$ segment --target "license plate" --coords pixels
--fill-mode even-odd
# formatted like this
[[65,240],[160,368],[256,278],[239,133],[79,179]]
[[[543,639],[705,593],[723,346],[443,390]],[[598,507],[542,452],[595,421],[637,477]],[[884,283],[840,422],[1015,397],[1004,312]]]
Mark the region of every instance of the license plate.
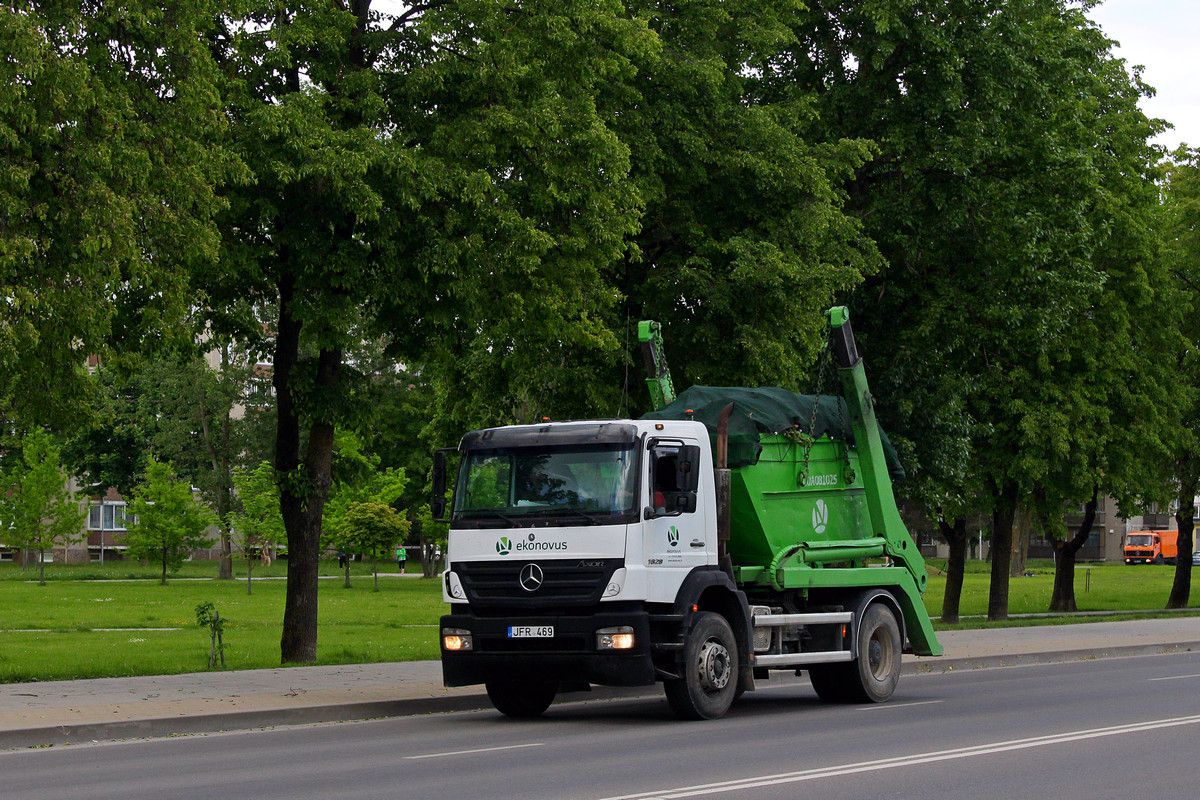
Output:
[[554,638],[554,626],[510,626],[508,629],[508,638]]

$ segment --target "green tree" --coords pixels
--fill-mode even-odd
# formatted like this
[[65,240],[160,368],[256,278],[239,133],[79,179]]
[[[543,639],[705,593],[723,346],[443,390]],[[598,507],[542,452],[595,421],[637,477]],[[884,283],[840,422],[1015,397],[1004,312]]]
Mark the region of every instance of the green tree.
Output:
[[93,495],[114,487],[127,497],[144,474],[146,454],[151,451],[172,462],[179,473],[191,480],[221,522],[219,527],[221,547],[218,578],[232,578],[232,551],[230,525],[233,468],[240,455],[247,452],[247,427],[241,415],[258,381],[254,371],[256,357],[246,346],[235,343],[231,335],[208,332],[189,343],[181,337],[169,350],[146,356],[126,355],[98,365],[93,378],[92,411],[88,421],[68,442],[64,452],[74,471],[84,479]]
[[[523,1],[502,5],[464,0],[416,6],[383,17],[365,0],[348,3],[247,2],[239,19],[228,19],[212,42],[228,75],[236,76],[227,105],[233,145],[254,173],[252,182],[229,187],[221,268],[200,277],[215,308],[244,300],[275,309],[271,360],[277,400],[275,456],[290,557],[280,656],[285,663],[316,659],[317,573],[322,512],[331,486],[334,432],[360,415],[359,373],[344,357],[351,344],[386,333],[391,354],[416,364],[434,343],[492,341],[517,373],[558,341],[587,342],[599,330],[591,309],[612,305],[613,296],[601,279],[601,268],[618,257],[635,222],[635,194],[625,180],[628,155],[593,103],[597,88],[631,73],[628,52],[646,48],[645,28],[618,17],[616,3]],[[493,336],[495,310],[505,308],[503,322],[545,320],[545,325],[516,340]]]
[[550,296],[526,291],[524,282],[502,286],[508,293],[492,302],[480,337],[470,328],[435,339],[436,351],[421,363],[438,396],[435,430],[445,442],[471,427],[552,418],[622,415],[645,403],[640,380],[629,386],[632,330],[638,319],[652,317],[667,325],[676,380],[691,383],[795,385],[825,339],[820,312],[882,262],[858,221],[844,211],[845,194],[840,188],[869,157],[869,143],[850,139],[813,145],[812,97],[772,97],[765,89],[769,66],[797,44],[793,29],[800,4],[791,0],[698,0],[677,5],[636,1],[624,4],[631,19],[654,34],[653,47],[631,55],[637,74],[602,84],[596,103],[629,152],[629,176],[643,207],[626,251],[598,276],[608,287],[586,312],[587,325],[564,329]]
[[22,441],[21,461],[0,475],[0,521],[7,545],[12,548],[34,550],[39,553],[39,585],[45,585],[45,553],[57,544],[67,544],[79,538],[86,513],[68,487],[68,477],[61,466],[60,449],[44,429],[34,428]]
[[133,0],[118,5],[75,1],[44,3],[17,1],[0,9],[0,142],[4,165],[0,175],[0,383],[0,419],[63,423],[78,417],[87,396],[86,358],[111,346],[131,348],[144,336],[162,339],[193,297],[183,289],[183,268],[215,254],[219,239],[211,218],[219,206],[212,184],[232,167],[213,138],[225,124],[215,90],[217,78],[204,33],[218,5],[202,0],[165,4]]
[[[634,82],[608,86],[604,98],[631,153],[631,173],[645,205],[638,232],[613,281],[627,299],[613,327],[627,340],[628,325],[643,317],[663,321],[670,339],[672,368],[682,388],[691,384],[795,386],[827,339],[822,311],[883,264],[875,244],[847,208],[843,187],[871,159],[871,143],[850,134],[818,142],[820,127],[814,108],[817,92],[793,85],[790,93],[772,91],[778,69],[803,45],[797,30],[804,4],[793,0],[712,0],[675,4],[634,1],[627,8],[660,37],[661,51],[645,61]],[[612,388],[621,385],[619,373],[606,372]]]
[[1189,605],[1192,568],[1188,556],[1194,547],[1195,497],[1200,488],[1200,457],[1196,454],[1200,439],[1200,311],[1200,151],[1185,146],[1173,153],[1164,192],[1163,221],[1167,239],[1166,258],[1172,276],[1180,291],[1179,305],[1182,309],[1182,341],[1173,362],[1171,389],[1182,401],[1183,410],[1172,446],[1171,472],[1169,479],[1178,507],[1176,518],[1179,530],[1179,555],[1166,608],[1185,608]]
[[262,462],[250,472],[242,468],[234,469],[232,479],[235,497],[231,539],[234,550],[247,560],[247,594],[252,594],[252,573],[255,561],[260,559],[263,553],[273,553],[278,546],[286,541],[286,533],[279,511],[279,495],[274,469],[269,462]]
[[135,489],[128,509],[135,516],[126,537],[129,555],[134,558],[161,563],[161,583],[166,586],[168,572],[176,572],[193,550],[210,546],[212,540],[206,531],[217,521],[210,510],[195,499],[189,482],[179,479],[170,462],[161,462],[152,457],[147,468],[145,482]]
[[174,462],[181,475],[190,479],[219,520],[220,557],[218,579],[232,579],[232,513],[233,469],[244,447],[244,426],[238,412],[244,408],[254,383],[254,356],[243,346],[239,346],[227,335],[210,335],[199,338],[189,349],[175,357],[162,357],[144,362],[137,377],[142,389],[142,417],[156,421],[152,447],[157,454]]
[[806,12],[797,57],[781,64],[774,84],[779,92],[816,92],[823,141],[854,137],[876,141],[879,156],[859,170],[850,186],[851,203],[889,263],[864,285],[856,301],[856,327],[872,363],[883,422],[903,449],[915,496],[952,532],[965,532],[965,513],[991,514],[993,535],[990,618],[1005,618],[1014,521],[1020,511],[1082,503],[1098,486],[1129,482],[1132,471],[1116,477],[1104,459],[1121,445],[1103,432],[1116,421],[1122,389],[1113,383],[1148,366],[1146,398],[1162,398],[1153,361],[1136,353],[1145,333],[1137,318],[1162,300],[1152,275],[1154,234],[1146,223],[1155,157],[1147,142],[1162,126],[1138,112],[1135,101],[1149,90],[1111,55],[1111,44],[1084,14],[1086,7],[1062,0],[956,1],[894,0],[864,5],[847,1],[816,5]]
[[378,553],[389,551],[405,538],[409,530],[409,522],[390,506],[381,502],[352,502],[343,513],[339,529],[338,542],[345,552],[370,553],[373,562],[374,590],[378,592]]
[[[360,438],[347,430],[337,433],[333,468],[334,482],[323,520],[323,545],[334,548],[345,555],[345,587],[350,588],[350,559],[352,555],[366,552],[348,526],[346,516],[350,509],[362,504],[394,506],[401,500],[408,482],[405,471],[393,468],[380,469],[380,457],[363,451]],[[409,528],[405,521],[405,534]]]

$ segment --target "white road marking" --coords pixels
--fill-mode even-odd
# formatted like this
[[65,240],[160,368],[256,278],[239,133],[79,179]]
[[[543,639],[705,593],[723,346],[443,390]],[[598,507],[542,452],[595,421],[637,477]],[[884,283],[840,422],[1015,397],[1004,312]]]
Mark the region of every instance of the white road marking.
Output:
[[411,756],[403,757],[407,760],[447,757],[454,756],[499,751],[510,750],[534,747],[544,746],[544,743],[528,743],[518,745],[504,746],[438,753]]
[[607,798],[603,800],[670,800],[831,778],[848,775],[1035,748],[1090,739],[1129,734],[1174,727],[1200,724],[1200,714],[1125,725],[1075,731],[1031,738],[997,742],[992,744],[952,749],[908,756],[782,773],[700,785],[680,787]]
[[883,703],[860,707],[854,710],[861,711],[876,711],[886,709],[894,709],[942,703],[946,701],[940,700],[931,700],[929,701],[918,701],[903,703]]
[[1163,677],[1147,679],[1150,681],[1161,681],[1183,679],[1187,679],[1200,678],[1200,674],[1195,674],[1191,675],[1186,675]]

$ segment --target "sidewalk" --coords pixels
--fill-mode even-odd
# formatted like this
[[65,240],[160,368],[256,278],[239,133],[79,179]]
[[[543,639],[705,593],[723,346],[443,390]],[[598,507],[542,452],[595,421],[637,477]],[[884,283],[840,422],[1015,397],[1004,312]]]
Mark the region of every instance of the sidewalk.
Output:
[[[426,661],[196,673],[183,675],[44,682],[0,685],[0,749],[78,742],[197,733],[482,708],[489,706],[482,687],[443,688],[439,661]],[[904,658],[905,673],[968,669],[1200,650],[1200,616],[1165,619],[940,632],[946,656],[935,659]],[[657,686],[634,690],[597,689],[590,693],[567,695],[567,699],[593,699],[631,694],[652,695],[661,691]]]

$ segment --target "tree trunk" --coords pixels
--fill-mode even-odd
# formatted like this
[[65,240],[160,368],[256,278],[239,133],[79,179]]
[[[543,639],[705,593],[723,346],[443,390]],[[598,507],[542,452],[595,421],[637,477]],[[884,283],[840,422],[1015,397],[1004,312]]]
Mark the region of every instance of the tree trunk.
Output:
[[[228,519],[230,502],[225,500],[220,503],[226,510],[221,518],[220,531],[220,556],[218,574],[218,580],[233,580],[233,560],[231,526],[226,520]],[[219,492],[224,495],[228,495],[228,489],[222,488]]]
[[988,621],[1006,620],[1008,616],[1009,582],[1012,551],[1014,521],[1016,512],[1018,488],[1015,482],[1009,482],[994,491],[992,558],[989,590]]
[[[221,553],[218,578],[233,580],[233,554],[231,517],[232,505],[232,471],[231,467],[233,399],[227,390],[224,404],[221,425],[219,456],[217,460],[218,478],[220,482],[218,493],[219,513],[222,521],[221,532]],[[228,373],[230,367],[229,346],[226,342],[222,347],[222,371],[223,387],[231,386],[232,381]]]
[[1200,474],[1190,459],[1183,464],[1182,472],[1186,470],[1186,474],[1181,476],[1181,485],[1178,500],[1178,510],[1175,515],[1178,527],[1178,547],[1173,582],[1166,608],[1171,609],[1187,608],[1190,600],[1190,593],[1192,566],[1192,555],[1194,536],[1194,525],[1196,513],[1195,497],[1200,478]]
[[961,594],[965,571],[966,552],[968,541],[965,518],[959,518],[949,524],[939,515],[938,524],[940,533],[949,546],[949,558],[947,564],[947,577],[941,617],[942,622],[950,624],[959,622],[959,614]]
[[[334,427],[332,423],[318,418],[311,424],[305,458],[301,464],[300,410],[297,404],[293,373],[298,363],[301,323],[293,310],[294,279],[287,275],[280,281],[280,304],[273,379],[277,397],[276,467],[281,476],[280,506],[289,545],[286,594],[281,645],[281,663],[310,663],[316,660],[318,605],[317,601],[321,522],[324,505],[331,482],[331,467]],[[319,397],[335,389],[340,377],[341,350],[323,350],[319,352],[315,387]]]
[[44,575],[45,571],[44,549],[38,550],[39,556],[39,586],[45,586],[45,579]]
[[164,547],[162,551],[161,585],[166,586],[167,584],[168,560],[166,547]]
[[[220,555],[218,573],[219,581],[233,578],[231,530],[229,518],[231,506],[231,479],[228,454],[230,442],[230,420],[231,408],[225,405],[222,409],[221,442],[214,441],[209,418],[210,412],[206,399],[204,382],[200,381],[198,387],[198,402],[200,414],[201,433],[214,477],[218,481],[216,510],[219,522]],[[221,364],[223,373],[229,369],[229,345],[222,345]],[[223,374],[222,379],[228,380],[228,376]]]
[[1026,571],[1028,551],[1033,525],[1033,512],[1029,509],[1019,505],[1014,516],[1014,530],[1012,556],[1009,573],[1010,577],[1022,577]]
[[1073,612],[1077,611],[1074,587],[1075,567],[1077,553],[1086,543],[1093,527],[1098,503],[1098,490],[1095,490],[1092,497],[1085,506],[1083,518],[1074,536],[1069,539],[1056,539],[1052,541],[1055,557],[1055,573],[1053,590],[1049,610],[1053,612]]

